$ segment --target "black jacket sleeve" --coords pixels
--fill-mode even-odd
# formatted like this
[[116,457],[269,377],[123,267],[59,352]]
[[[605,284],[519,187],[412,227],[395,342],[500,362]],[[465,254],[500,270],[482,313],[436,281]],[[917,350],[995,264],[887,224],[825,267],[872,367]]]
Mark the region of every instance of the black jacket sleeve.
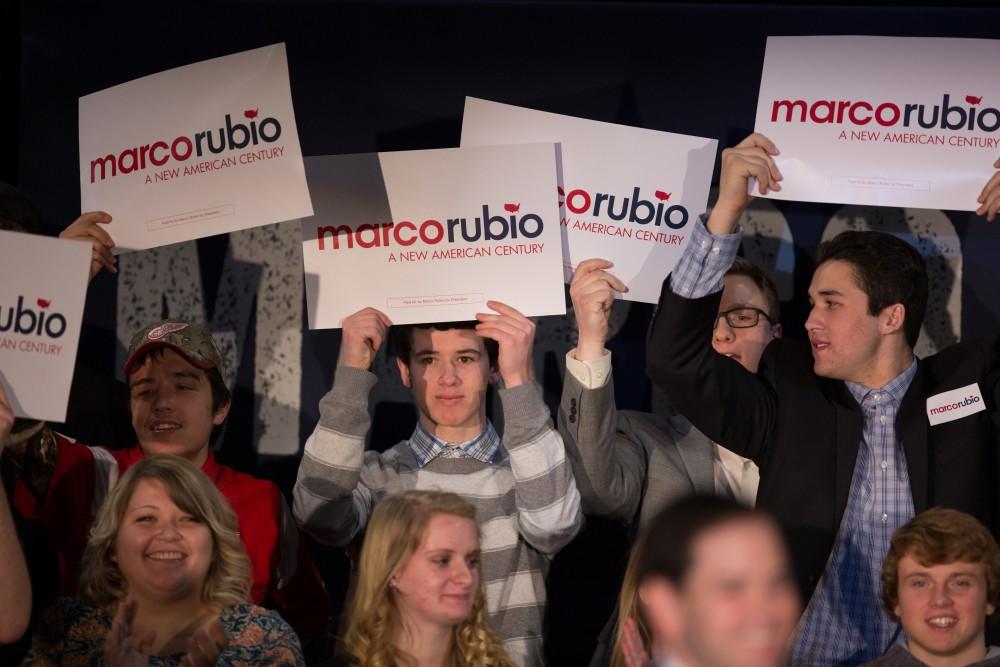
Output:
[[699,429],[717,443],[760,464],[774,433],[777,406],[776,393],[771,380],[777,361],[777,346],[774,341],[765,349],[758,374],[751,373],[736,361],[715,352],[710,343],[722,292],[695,299],[689,299],[676,295],[669,286],[669,276],[664,282],[659,303],[651,324],[647,345],[647,373],[652,382],[665,391],[678,409]]

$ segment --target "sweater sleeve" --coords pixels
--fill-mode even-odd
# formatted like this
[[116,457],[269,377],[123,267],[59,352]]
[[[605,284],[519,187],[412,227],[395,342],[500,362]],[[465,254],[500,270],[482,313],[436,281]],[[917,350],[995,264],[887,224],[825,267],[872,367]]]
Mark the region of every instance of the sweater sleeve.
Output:
[[365,451],[365,439],[371,424],[368,408],[369,395],[378,378],[369,371],[341,366],[337,368],[333,388],[320,400],[320,421],[307,441],[293,491],[293,512],[297,521],[318,540],[336,546],[345,546],[363,529],[381,490],[372,488],[363,480],[365,467],[380,467],[382,463],[378,453]]
[[576,535],[582,524],[580,497],[561,437],[554,429],[549,411],[543,400],[540,388],[535,382],[529,382],[514,388],[501,390],[500,395],[504,413],[505,429],[503,443],[509,454],[515,489],[515,501],[518,513],[518,529],[524,540],[544,554],[553,555]]

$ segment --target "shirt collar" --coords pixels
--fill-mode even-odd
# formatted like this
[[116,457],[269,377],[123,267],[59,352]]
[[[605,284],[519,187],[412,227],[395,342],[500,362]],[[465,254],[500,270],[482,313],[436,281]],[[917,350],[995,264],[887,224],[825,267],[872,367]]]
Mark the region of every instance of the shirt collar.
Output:
[[870,388],[860,383],[845,381],[846,386],[859,405],[870,395],[875,397],[876,402],[883,395],[892,402],[898,405],[905,395],[916,373],[918,360],[914,357],[908,368],[880,388]]
[[500,446],[500,438],[491,422],[487,420],[486,426],[482,432],[470,440],[460,443],[448,443],[438,438],[429,432],[418,422],[408,443],[420,469],[447,450],[457,450],[458,458],[473,458],[487,464],[493,463]]

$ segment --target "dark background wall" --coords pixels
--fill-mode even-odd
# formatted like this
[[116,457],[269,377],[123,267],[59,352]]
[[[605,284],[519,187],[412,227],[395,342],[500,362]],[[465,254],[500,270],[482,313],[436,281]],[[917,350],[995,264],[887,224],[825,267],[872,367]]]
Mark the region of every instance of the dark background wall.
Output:
[[[958,4],[751,4],[639,2],[318,2],[287,0],[271,2],[71,3],[0,0],[0,179],[17,184],[38,204],[49,232],[55,233],[80,214],[76,100],[82,95],[161,70],[272,43],[286,41],[301,144],[306,155],[458,146],[464,97],[468,95],[594,119],[720,139],[720,146],[732,145],[752,129],[765,42],[767,35],[854,34],[996,38],[1000,9]],[[592,649],[590,639],[604,621],[616,584],[625,541],[624,529],[596,520],[555,562],[551,579],[550,652],[555,665],[581,664]],[[994,289],[993,263],[1000,246],[1000,229],[965,213],[948,213],[965,250],[961,329],[964,337],[994,337],[1000,312],[1000,293]],[[794,231],[797,300],[784,306],[785,332],[798,336],[805,312],[802,300],[819,236],[836,206],[777,202]],[[612,343],[620,408],[650,409],[650,391],[643,372],[643,335],[652,308],[640,304],[630,309],[624,329]],[[101,276],[91,286],[80,358],[93,366],[112,368],[116,353],[115,322],[118,284],[112,276]],[[273,478],[289,490],[297,459],[272,460],[259,457],[253,445],[253,401],[236,405],[219,458],[233,466]],[[305,439],[317,419],[316,404],[329,384],[339,337],[338,332],[306,332],[303,343],[301,439]],[[217,283],[228,241],[219,237],[197,242],[205,285]],[[540,370],[549,400],[555,406],[561,385],[556,354],[543,357]],[[243,354],[236,396],[253,399],[253,358]],[[342,556],[324,550],[321,554],[335,592],[343,585]],[[382,448],[410,429],[408,425],[386,429],[373,445]]]

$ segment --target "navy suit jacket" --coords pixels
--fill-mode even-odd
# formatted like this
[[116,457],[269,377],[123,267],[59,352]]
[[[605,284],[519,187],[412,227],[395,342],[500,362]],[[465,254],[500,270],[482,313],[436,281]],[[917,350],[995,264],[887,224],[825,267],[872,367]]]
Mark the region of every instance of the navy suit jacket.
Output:
[[[783,339],[773,340],[764,351],[758,374],[751,374],[736,361],[716,353],[708,345],[722,292],[693,300],[674,295],[667,278],[652,322],[647,351],[648,377],[665,391],[678,410],[713,441],[758,463],[762,475],[756,505],[774,514],[787,535],[803,600],[808,600],[825,568],[846,506],[862,435],[862,411],[842,381],[819,377],[813,371],[813,359],[808,343]],[[940,505],[971,513],[994,531],[997,501],[997,438],[1000,428],[997,417],[998,363],[994,352],[987,346],[960,342],[922,361],[897,413],[896,432],[902,443],[916,512]],[[927,418],[926,399],[939,393],[978,383],[986,410],[932,427]]]

